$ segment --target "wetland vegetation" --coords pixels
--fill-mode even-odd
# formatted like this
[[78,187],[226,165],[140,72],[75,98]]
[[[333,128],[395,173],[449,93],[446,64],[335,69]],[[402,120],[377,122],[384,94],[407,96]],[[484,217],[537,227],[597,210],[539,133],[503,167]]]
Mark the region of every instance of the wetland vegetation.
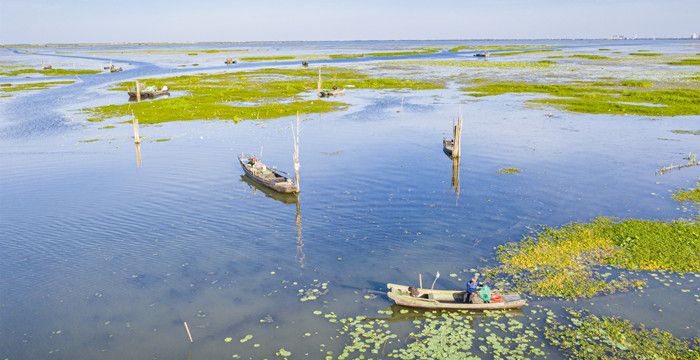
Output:
[[680,220],[669,222],[646,220],[616,220],[602,216],[589,223],[575,223],[558,228],[544,227],[533,235],[525,237],[522,241],[499,246],[497,256],[501,264],[499,271],[511,277],[516,288],[534,295],[570,298],[588,297],[643,286],[643,281],[628,278],[625,272],[620,271],[616,277],[611,272],[601,273],[601,267],[611,266],[620,270],[637,271],[642,270],[649,271],[700,272],[700,222]]
[[12,84],[8,83],[4,84],[0,84],[0,92],[9,93],[13,92],[26,91],[31,91],[42,90],[50,88],[55,86],[62,85],[72,84],[76,81],[70,80],[64,81],[55,81],[41,82],[19,83]]
[[[144,80],[144,84],[166,85],[173,91],[186,91],[186,95],[170,98],[115,105],[108,105],[84,110],[90,115],[91,121],[109,118],[116,118],[130,115],[132,110],[141,123],[157,123],[184,120],[223,120],[268,119],[299,114],[334,111],[346,107],[347,103],[316,99],[306,100],[301,96],[316,89],[317,69],[277,69],[269,68],[260,70],[214,74],[186,75],[174,77]],[[324,68],[323,72],[324,84],[341,88],[374,89],[435,89],[445,87],[442,82],[393,78],[375,78],[356,71],[337,68]],[[124,91],[132,83],[123,83],[111,89],[117,91]]]
[[690,88],[675,88],[671,87],[657,88],[650,81],[630,80],[617,82],[581,82],[570,84],[549,84],[501,81],[491,82],[478,82],[473,86],[462,88],[469,96],[478,97],[499,95],[509,93],[520,93],[543,94],[552,97],[531,99],[529,103],[552,106],[573,112],[596,114],[628,114],[648,116],[667,116],[700,115],[700,104],[697,100],[700,96],[700,89]]
[[62,69],[58,68],[46,69],[21,68],[17,69],[6,69],[0,72],[0,76],[15,76],[25,74],[39,74],[52,77],[55,76],[61,76],[84,75],[97,74],[103,72],[100,70],[76,69]]

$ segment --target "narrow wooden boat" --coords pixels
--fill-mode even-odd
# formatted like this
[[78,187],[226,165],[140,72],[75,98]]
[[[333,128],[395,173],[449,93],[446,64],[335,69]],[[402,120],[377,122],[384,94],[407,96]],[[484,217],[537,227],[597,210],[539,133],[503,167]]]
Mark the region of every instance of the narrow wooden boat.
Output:
[[[155,98],[163,96],[168,96],[170,95],[168,87],[164,86],[159,90],[154,86],[145,87],[141,83],[140,95],[141,99]],[[135,88],[131,88],[128,92],[131,101],[137,100],[137,93]]]
[[280,202],[286,204],[293,204],[297,203],[298,199],[298,193],[281,193],[274,190],[255,181],[250,177],[246,173],[240,176],[242,182],[243,182],[249,186],[253,192],[258,191],[262,192],[264,196]]
[[258,183],[280,193],[296,193],[297,189],[295,184],[288,174],[266,166],[259,160],[250,155],[240,155],[239,161],[246,175],[253,180]]
[[[466,291],[458,290],[435,290],[418,288],[419,295],[416,297],[410,295],[408,286],[388,283],[387,286],[390,291],[386,294],[398,305],[417,308],[431,309],[458,310],[488,310],[511,309],[518,309],[528,305],[526,301],[516,294],[501,295],[502,301],[496,302],[477,304],[464,303],[463,298]],[[498,290],[494,290],[492,294],[499,294]]]
[[229,57],[225,59],[225,64],[227,65],[236,64],[238,61],[239,60]]
[[308,61],[302,61],[302,66],[304,67],[308,67],[309,65]]
[[454,140],[450,140],[445,138],[443,140],[443,150],[447,156],[452,157],[454,146]]
[[474,57],[488,57],[491,55],[487,52],[483,52],[475,54],[474,53]]

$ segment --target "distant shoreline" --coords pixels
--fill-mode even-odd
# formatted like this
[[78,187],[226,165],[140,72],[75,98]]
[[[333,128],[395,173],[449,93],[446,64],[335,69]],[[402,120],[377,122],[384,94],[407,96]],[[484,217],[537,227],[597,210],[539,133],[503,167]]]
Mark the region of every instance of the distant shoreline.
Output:
[[80,47],[103,46],[162,46],[185,45],[221,45],[244,44],[248,45],[253,44],[290,44],[301,43],[305,44],[320,43],[350,43],[365,42],[369,43],[374,42],[453,42],[486,41],[502,42],[513,41],[590,41],[634,41],[675,40],[700,41],[700,40],[687,37],[665,38],[657,37],[655,38],[628,38],[622,39],[600,38],[536,38],[528,39],[524,38],[512,39],[502,38],[504,39],[398,39],[382,40],[378,39],[370,40],[296,40],[278,41],[270,40],[248,41],[214,41],[192,42],[125,42],[103,43],[36,43],[0,44],[0,48],[25,47]]

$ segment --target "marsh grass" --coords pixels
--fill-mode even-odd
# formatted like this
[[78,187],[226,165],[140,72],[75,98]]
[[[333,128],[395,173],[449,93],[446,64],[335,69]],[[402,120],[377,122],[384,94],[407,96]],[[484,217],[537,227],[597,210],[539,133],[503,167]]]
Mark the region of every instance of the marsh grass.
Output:
[[30,83],[12,84],[3,84],[0,87],[0,92],[6,92],[29,91],[33,91],[47,89],[55,86],[74,83],[76,81],[69,80],[64,81],[37,82]]
[[499,52],[491,53],[492,56],[510,56],[517,55],[530,54],[549,53],[555,51],[555,49],[535,49],[531,50],[514,51],[504,52]]
[[629,55],[633,56],[652,57],[656,57],[664,55],[660,53],[638,52],[635,52],[637,53],[630,53]]
[[592,60],[612,60],[613,58],[606,56],[599,55],[583,54],[575,54],[568,57],[572,58],[576,58]]
[[501,264],[500,271],[513,277],[517,289],[536,295],[569,298],[587,297],[642,286],[642,282],[628,279],[622,275],[612,280],[598,271],[599,267],[608,265],[624,270],[668,270],[678,272],[700,272],[700,222],[684,221],[667,222],[644,220],[632,220],[616,221],[610,218],[600,217],[589,223],[575,223],[558,228],[544,227],[533,235],[525,237],[522,241],[499,246],[497,256]]
[[102,72],[99,70],[75,69],[41,69],[21,68],[23,69],[18,69],[6,71],[0,71],[0,76],[15,76],[23,74],[37,73],[46,76],[61,76],[82,75],[97,74]]
[[679,134],[700,135],[700,130],[696,130],[694,131],[690,130],[674,129],[676,130],[671,130],[672,133]]
[[545,329],[545,336],[552,345],[560,348],[569,359],[593,360],[606,359],[698,359],[700,355],[700,338],[686,340],[674,337],[672,333],[658,329],[647,329],[644,325],[638,326],[627,320],[614,317],[599,317],[586,312],[567,309],[567,320],[562,322],[557,320],[552,316],[548,316],[549,325]]
[[402,64],[431,66],[450,67],[481,68],[538,68],[542,69],[551,67],[554,64],[546,62],[512,61],[491,61],[469,60],[414,60],[410,61],[401,61]]
[[[279,69],[269,68],[260,70],[214,74],[185,75],[154,80],[143,80],[144,85],[151,83],[157,86],[167,85],[173,91],[186,91],[186,95],[177,97],[127,104],[109,105],[83,110],[96,120],[125,116],[129,116],[132,109],[141,123],[157,123],[184,120],[223,120],[270,119],[300,114],[327,112],[346,108],[347,104],[338,101],[314,100],[304,100],[300,97],[302,93],[315,90],[317,73],[316,69]],[[389,78],[373,78],[355,71],[327,67],[324,71],[324,82],[327,86],[352,87],[362,89],[435,89],[445,87],[442,83],[407,79]],[[124,91],[131,83],[120,83],[110,90]],[[230,105],[234,103],[246,103],[252,106]]]
[[700,66],[700,59],[682,59],[676,61],[668,62],[665,64],[676,66]]
[[534,93],[550,95],[555,98],[544,98],[528,100],[530,103],[543,104],[574,112],[597,114],[630,114],[648,116],[669,116],[696,115],[700,114],[700,104],[697,100],[700,96],[700,89],[670,88],[654,88],[650,81],[630,80],[617,82],[602,81],[567,84],[537,84],[517,82],[502,82],[482,83],[461,89],[471,96],[477,97],[498,95],[508,93]]
[[448,50],[450,52],[458,52],[462,50],[501,50],[505,51],[514,50],[518,50],[536,48],[544,48],[551,47],[554,45],[544,44],[533,44],[529,45],[466,45],[454,47]]

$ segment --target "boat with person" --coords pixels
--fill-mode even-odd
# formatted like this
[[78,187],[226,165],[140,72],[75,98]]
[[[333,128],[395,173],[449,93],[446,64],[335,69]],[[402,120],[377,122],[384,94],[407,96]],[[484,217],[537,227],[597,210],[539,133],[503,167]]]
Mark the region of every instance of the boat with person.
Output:
[[[409,286],[389,283],[387,286],[389,290],[386,295],[398,305],[409,307],[418,308],[440,310],[494,310],[519,309],[527,305],[527,301],[518,294],[502,294],[497,290],[492,290],[490,302],[478,303],[464,303],[465,290],[438,290],[419,288],[413,288]],[[411,290],[414,290],[413,295]]]
[[228,65],[235,64],[239,61],[238,60],[231,57],[229,57],[225,59],[225,64]]
[[481,52],[474,54],[474,57],[480,57],[485,58],[490,56],[491,55],[487,52]]
[[239,155],[239,161],[246,175],[254,181],[264,186],[280,193],[292,194],[298,192],[298,188],[292,179],[287,173],[268,167],[261,161],[252,155]]

